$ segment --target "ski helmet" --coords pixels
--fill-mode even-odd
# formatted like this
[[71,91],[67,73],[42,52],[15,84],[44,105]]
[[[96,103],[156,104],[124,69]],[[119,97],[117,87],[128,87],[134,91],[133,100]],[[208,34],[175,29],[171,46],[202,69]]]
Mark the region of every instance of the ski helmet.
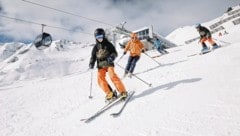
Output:
[[105,37],[105,33],[104,29],[100,28],[97,28],[94,33],[94,35],[96,39],[99,38],[104,38]]

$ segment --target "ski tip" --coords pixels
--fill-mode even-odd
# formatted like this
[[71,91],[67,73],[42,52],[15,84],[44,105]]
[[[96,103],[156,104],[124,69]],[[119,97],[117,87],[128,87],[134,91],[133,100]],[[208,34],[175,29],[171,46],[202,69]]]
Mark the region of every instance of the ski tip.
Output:
[[120,114],[113,113],[109,115],[113,116],[111,117],[118,117],[119,115]]
[[86,121],[88,119],[80,119],[80,121]]
[[88,123],[92,120],[86,119],[82,119],[79,121],[85,122],[83,123]]
[[88,123],[94,119],[92,118],[85,119],[87,118],[83,119],[81,119],[79,120],[85,123]]

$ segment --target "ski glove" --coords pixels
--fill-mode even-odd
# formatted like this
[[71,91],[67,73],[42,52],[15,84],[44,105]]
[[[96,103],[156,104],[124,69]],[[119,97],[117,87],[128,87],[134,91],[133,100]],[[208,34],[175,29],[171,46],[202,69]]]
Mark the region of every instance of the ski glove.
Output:
[[146,52],[144,51],[146,50],[142,50],[142,53]]
[[107,62],[110,64],[114,62],[113,61],[115,60],[115,57],[112,55],[111,55],[107,58]]

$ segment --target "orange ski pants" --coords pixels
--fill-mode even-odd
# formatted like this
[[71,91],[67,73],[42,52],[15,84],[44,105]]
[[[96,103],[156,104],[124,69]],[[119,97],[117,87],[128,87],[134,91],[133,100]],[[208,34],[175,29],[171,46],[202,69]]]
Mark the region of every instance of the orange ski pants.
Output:
[[106,72],[108,72],[108,74],[115,87],[116,87],[119,93],[121,93],[125,91],[126,91],[126,90],[122,82],[115,72],[114,69],[114,67],[110,66],[112,67],[109,67],[98,69],[98,83],[99,85],[106,94],[107,94],[111,91],[109,87],[108,88],[108,83],[106,79]]
[[207,41],[212,45],[216,44],[215,43],[211,37],[207,38],[208,37],[205,37],[201,39],[200,42],[201,44]]

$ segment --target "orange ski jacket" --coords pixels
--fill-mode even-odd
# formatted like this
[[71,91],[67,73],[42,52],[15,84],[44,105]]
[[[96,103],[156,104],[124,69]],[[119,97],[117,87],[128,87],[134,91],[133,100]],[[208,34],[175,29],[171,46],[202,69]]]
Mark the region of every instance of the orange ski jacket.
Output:
[[130,51],[130,56],[140,56],[142,51],[143,49],[144,51],[144,46],[142,42],[137,38],[137,34],[133,33],[131,36],[131,39],[127,44],[124,50],[125,52]]

